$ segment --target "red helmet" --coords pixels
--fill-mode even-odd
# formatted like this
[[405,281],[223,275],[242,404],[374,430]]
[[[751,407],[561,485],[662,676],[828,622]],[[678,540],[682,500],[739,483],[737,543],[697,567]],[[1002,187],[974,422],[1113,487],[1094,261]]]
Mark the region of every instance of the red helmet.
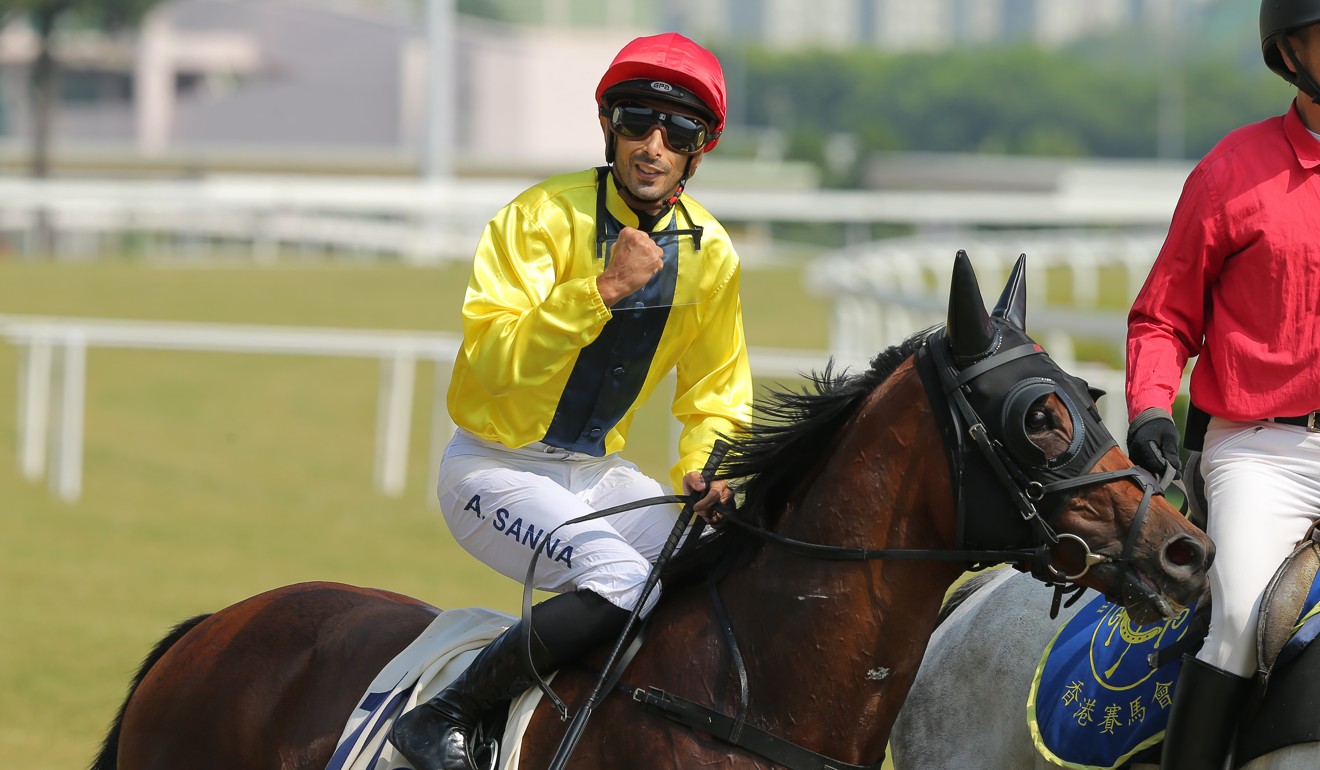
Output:
[[605,109],[620,98],[631,96],[666,101],[695,109],[713,122],[711,136],[702,150],[707,152],[714,148],[725,125],[727,106],[725,82],[720,62],[711,52],[684,36],[673,32],[633,39],[618,53],[602,78],[596,90],[596,100],[599,107]]

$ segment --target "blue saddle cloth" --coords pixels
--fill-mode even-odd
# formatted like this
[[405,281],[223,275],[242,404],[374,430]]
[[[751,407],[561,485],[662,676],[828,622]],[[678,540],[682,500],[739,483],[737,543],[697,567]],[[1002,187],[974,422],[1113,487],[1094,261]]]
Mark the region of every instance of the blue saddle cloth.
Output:
[[1194,605],[1167,622],[1139,626],[1132,623],[1123,608],[1097,596],[1059,630],[1045,651],[1035,674],[1028,699],[1027,718],[1034,743],[1043,756],[1062,766],[1082,770],[1108,770],[1123,766],[1138,754],[1162,741],[1174,688],[1181,666],[1180,656],[1157,669],[1151,669],[1148,656],[1179,641],[1189,630]]

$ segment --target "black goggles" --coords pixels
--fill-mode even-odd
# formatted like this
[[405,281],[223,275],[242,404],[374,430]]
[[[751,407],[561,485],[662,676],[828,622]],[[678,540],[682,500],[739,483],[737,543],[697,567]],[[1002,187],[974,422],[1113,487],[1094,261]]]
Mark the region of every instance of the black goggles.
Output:
[[711,137],[708,127],[698,119],[684,115],[661,111],[644,105],[634,104],[620,104],[609,110],[610,127],[617,135],[630,139],[643,139],[654,129],[659,128],[665,145],[672,151],[685,154],[698,153]]

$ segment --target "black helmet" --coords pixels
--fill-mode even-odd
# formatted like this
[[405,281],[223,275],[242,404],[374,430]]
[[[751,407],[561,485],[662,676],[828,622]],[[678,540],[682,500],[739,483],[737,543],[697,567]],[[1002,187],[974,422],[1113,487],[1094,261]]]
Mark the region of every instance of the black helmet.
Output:
[[1290,83],[1297,84],[1297,77],[1287,66],[1276,44],[1290,31],[1320,22],[1320,0],[1262,0],[1259,21],[1262,52],[1267,66]]

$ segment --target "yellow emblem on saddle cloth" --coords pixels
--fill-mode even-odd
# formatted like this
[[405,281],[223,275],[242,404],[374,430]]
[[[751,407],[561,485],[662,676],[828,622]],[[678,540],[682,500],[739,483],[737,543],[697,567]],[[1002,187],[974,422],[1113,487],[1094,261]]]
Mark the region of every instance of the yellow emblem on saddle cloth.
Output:
[[1189,629],[1194,606],[1184,610],[1168,621],[1145,625],[1134,625],[1122,607],[1098,597],[1063,626],[1047,647],[1034,676],[1028,699],[1027,718],[1033,741],[1043,756],[1060,765],[1077,770],[1113,770],[1162,739],[1176,679],[1181,667],[1180,658],[1153,670],[1150,656],[1182,639]]

